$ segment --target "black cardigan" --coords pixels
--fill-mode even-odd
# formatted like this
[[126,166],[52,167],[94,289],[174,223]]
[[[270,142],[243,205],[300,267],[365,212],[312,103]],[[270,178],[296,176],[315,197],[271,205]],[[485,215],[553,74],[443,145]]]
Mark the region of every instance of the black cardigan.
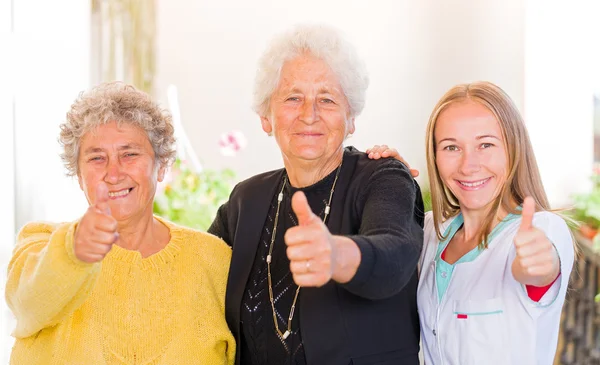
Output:
[[[303,288],[299,308],[305,353],[308,365],[389,364],[418,364],[419,336],[419,323],[416,304],[417,264],[423,243],[423,204],[419,187],[403,164],[393,159],[372,160],[351,146],[344,151],[344,160],[331,206],[343,206],[343,209],[332,209],[328,225],[332,234],[348,236],[356,242],[361,252],[361,262],[356,274],[348,284],[338,284],[332,281],[320,288]],[[254,176],[238,184],[231,193],[229,201],[220,208],[209,232],[218,236],[234,248],[226,293],[226,317],[230,328],[239,344],[241,301],[254,259],[271,200],[284,173],[282,169]],[[238,350],[235,363],[240,365],[240,354]]]

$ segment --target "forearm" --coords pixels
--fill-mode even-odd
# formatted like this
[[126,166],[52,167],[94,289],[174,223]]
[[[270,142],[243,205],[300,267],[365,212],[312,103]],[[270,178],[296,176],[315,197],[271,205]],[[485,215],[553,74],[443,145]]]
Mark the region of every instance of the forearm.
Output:
[[6,301],[17,319],[17,327],[14,333],[15,337],[27,337],[46,327],[54,325],[78,308],[88,296],[99,273],[100,264],[88,264],[78,261],[74,255],[72,247],[75,224],[61,226],[53,232],[36,233],[24,238],[27,242],[19,246],[9,266],[8,277],[6,288]]
[[348,236],[355,244],[360,253],[359,264],[351,280],[343,284],[344,288],[356,295],[370,299],[378,299],[387,298],[400,292],[414,277],[423,243],[422,216],[423,206],[418,186],[410,176],[406,168],[395,160],[381,162],[365,184],[356,202],[356,210],[361,218],[360,227],[356,235]]
[[373,236],[356,236],[352,238],[360,252],[361,261],[352,279],[343,285],[346,289],[356,295],[370,299],[383,299],[394,295],[401,291],[408,283],[416,271],[422,245],[422,231],[414,231],[414,237],[410,235],[404,238],[389,234],[384,234]]

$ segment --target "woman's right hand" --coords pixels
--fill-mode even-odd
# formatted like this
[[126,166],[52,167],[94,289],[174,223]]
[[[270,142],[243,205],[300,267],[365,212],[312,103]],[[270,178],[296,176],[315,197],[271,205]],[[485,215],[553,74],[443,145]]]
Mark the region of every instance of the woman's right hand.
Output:
[[87,210],[80,221],[76,230],[74,240],[74,252],[76,257],[81,261],[88,263],[101,262],[111,249],[113,244],[118,240],[117,221],[112,217],[108,203],[109,199],[107,186],[104,182],[100,182],[96,189],[96,200]]
[[410,166],[407,161],[402,158],[396,149],[391,148],[384,144],[380,146],[376,145],[371,148],[366,150],[367,155],[370,159],[389,158],[394,158],[401,162],[408,167],[413,178],[419,176],[419,170],[410,168]]

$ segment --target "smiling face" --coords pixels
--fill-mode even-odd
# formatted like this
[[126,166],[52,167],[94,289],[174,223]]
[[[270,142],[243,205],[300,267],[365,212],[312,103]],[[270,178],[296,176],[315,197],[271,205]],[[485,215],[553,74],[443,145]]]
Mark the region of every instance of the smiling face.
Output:
[[508,160],[505,145],[499,124],[492,112],[482,105],[469,100],[449,105],[438,117],[434,130],[435,142],[436,164],[441,180],[459,201],[460,207],[463,212],[474,211],[483,211],[499,194],[506,181]]
[[107,183],[109,194],[109,204],[113,217],[119,222],[151,215],[157,183],[163,179],[165,168],[157,168],[154,151],[144,130],[136,126],[122,122],[120,126],[115,122],[99,126],[94,130],[85,134],[81,139],[78,163],[79,167],[78,178],[81,189],[83,190],[90,205],[95,203],[96,187],[100,181]]
[[354,118],[350,117],[348,102],[337,77],[326,62],[309,54],[304,54],[285,63],[282,69],[279,83],[270,100],[270,109],[266,116],[261,117],[263,130],[268,133],[273,133],[278,144],[285,158],[291,161],[308,162],[322,160],[328,160],[337,153],[341,152],[343,142],[347,135],[354,132]]

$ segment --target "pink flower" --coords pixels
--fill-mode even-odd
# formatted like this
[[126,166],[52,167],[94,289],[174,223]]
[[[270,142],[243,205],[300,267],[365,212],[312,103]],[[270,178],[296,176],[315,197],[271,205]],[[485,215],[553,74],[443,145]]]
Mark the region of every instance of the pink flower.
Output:
[[227,133],[222,134],[220,139],[218,142],[221,152],[225,156],[235,156],[241,149],[245,148],[247,144],[247,140],[243,133],[239,130],[235,130]]

